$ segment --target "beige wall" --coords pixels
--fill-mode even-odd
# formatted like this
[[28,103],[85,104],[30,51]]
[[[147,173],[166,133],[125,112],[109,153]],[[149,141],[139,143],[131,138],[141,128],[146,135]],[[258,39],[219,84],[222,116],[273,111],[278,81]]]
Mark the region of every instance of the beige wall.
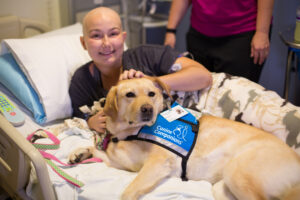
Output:
[[69,6],[68,1],[70,0],[59,0],[60,14],[61,21],[61,25],[62,27],[65,26],[69,25],[70,21],[69,23]]
[[61,27],[61,21],[59,5],[59,0],[0,0],[0,16],[11,15],[15,15],[22,18],[27,18],[29,19],[38,21],[43,23],[47,25],[52,29],[56,29],[60,27]]

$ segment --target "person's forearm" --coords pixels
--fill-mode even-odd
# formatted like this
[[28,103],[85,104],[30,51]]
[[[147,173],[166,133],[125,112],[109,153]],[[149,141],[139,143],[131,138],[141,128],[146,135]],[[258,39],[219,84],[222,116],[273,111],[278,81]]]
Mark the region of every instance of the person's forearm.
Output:
[[272,17],[273,10],[274,0],[258,0],[257,3],[257,14],[256,27],[256,31],[264,33],[269,34]]
[[176,91],[193,91],[202,89],[207,87],[211,85],[212,83],[212,76],[210,72],[202,65],[192,60],[185,58],[180,58],[179,63],[184,63],[181,70],[177,72],[162,76],[159,77],[162,82],[163,82],[169,86],[171,90]]
[[172,29],[176,29],[179,23],[182,19],[187,11],[188,8],[190,4],[190,0],[173,0],[171,5],[170,12],[168,20],[167,28]]

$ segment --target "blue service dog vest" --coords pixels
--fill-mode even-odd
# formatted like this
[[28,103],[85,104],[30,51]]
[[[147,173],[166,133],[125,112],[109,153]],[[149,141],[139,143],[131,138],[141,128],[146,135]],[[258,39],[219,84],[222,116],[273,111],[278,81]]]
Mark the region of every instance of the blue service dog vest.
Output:
[[[165,148],[176,154],[182,158],[182,162],[181,164],[182,168],[182,172],[181,177],[183,181],[187,181],[186,174],[186,167],[188,159],[193,149],[197,139],[198,131],[199,127],[198,120],[189,112],[182,117],[171,122],[167,120],[160,114],[158,115],[155,123],[151,126],[145,126],[141,129],[137,135],[129,136],[124,140],[138,140],[150,142],[156,144]],[[179,105],[175,102],[172,107]],[[117,143],[117,140],[113,140],[116,138],[113,138],[112,141]]]

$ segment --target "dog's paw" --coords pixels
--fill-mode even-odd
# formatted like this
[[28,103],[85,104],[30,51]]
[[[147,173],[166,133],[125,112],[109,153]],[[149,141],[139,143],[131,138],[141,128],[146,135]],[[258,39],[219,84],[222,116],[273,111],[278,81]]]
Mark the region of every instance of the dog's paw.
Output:
[[37,130],[34,135],[30,138],[30,142],[33,143],[37,140],[40,139],[49,137],[48,136],[45,132],[45,130],[44,132],[41,128],[41,130]]
[[70,164],[80,163],[81,162],[85,160],[93,157],[93,154],[91,148],[87,147],[83,148],[79,148],[74,151],[69,155],[69,159],[68,159]]

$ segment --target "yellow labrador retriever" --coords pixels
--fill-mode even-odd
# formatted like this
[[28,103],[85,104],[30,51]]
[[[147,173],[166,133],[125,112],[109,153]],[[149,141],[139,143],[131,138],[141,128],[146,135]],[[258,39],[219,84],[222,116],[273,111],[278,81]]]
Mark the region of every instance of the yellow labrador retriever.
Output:
[[[195,145],[186,165],[186,177],[190,180],[205,180],[213,183],[213,196],[218,200],[234,199],[245,200],[264,200],[269,199],[300,200],[300,157],[281,140],[272,135],[254,127],[241,123],[211,116],[204,116],[199,119],[199,130]],[[109,91],[104,109],[107,116],[107,129],[118,142],[110,142],[106,151],[100,151],[93,147],[82,148],[75,151],[70,157],[70,162],[79,162],[78,158],[83,159],[92,156],[101,158],[108,166],[139,173],[123,193],[121,199],[126,200],[133,200],[138,199],[144,194],[149,192],[167,177],[174,176],[180,177],[182,172],[182,158],[174,153],[158,145],[144,141],[135,140],[125,141],[128,136],[136,135],[142,126],[151,125],[156,121],[157,114],[163,110],[163,102],[162,91],[156,87],[160,82],[154,78],[151,80],[143,78],[121,81]]]

